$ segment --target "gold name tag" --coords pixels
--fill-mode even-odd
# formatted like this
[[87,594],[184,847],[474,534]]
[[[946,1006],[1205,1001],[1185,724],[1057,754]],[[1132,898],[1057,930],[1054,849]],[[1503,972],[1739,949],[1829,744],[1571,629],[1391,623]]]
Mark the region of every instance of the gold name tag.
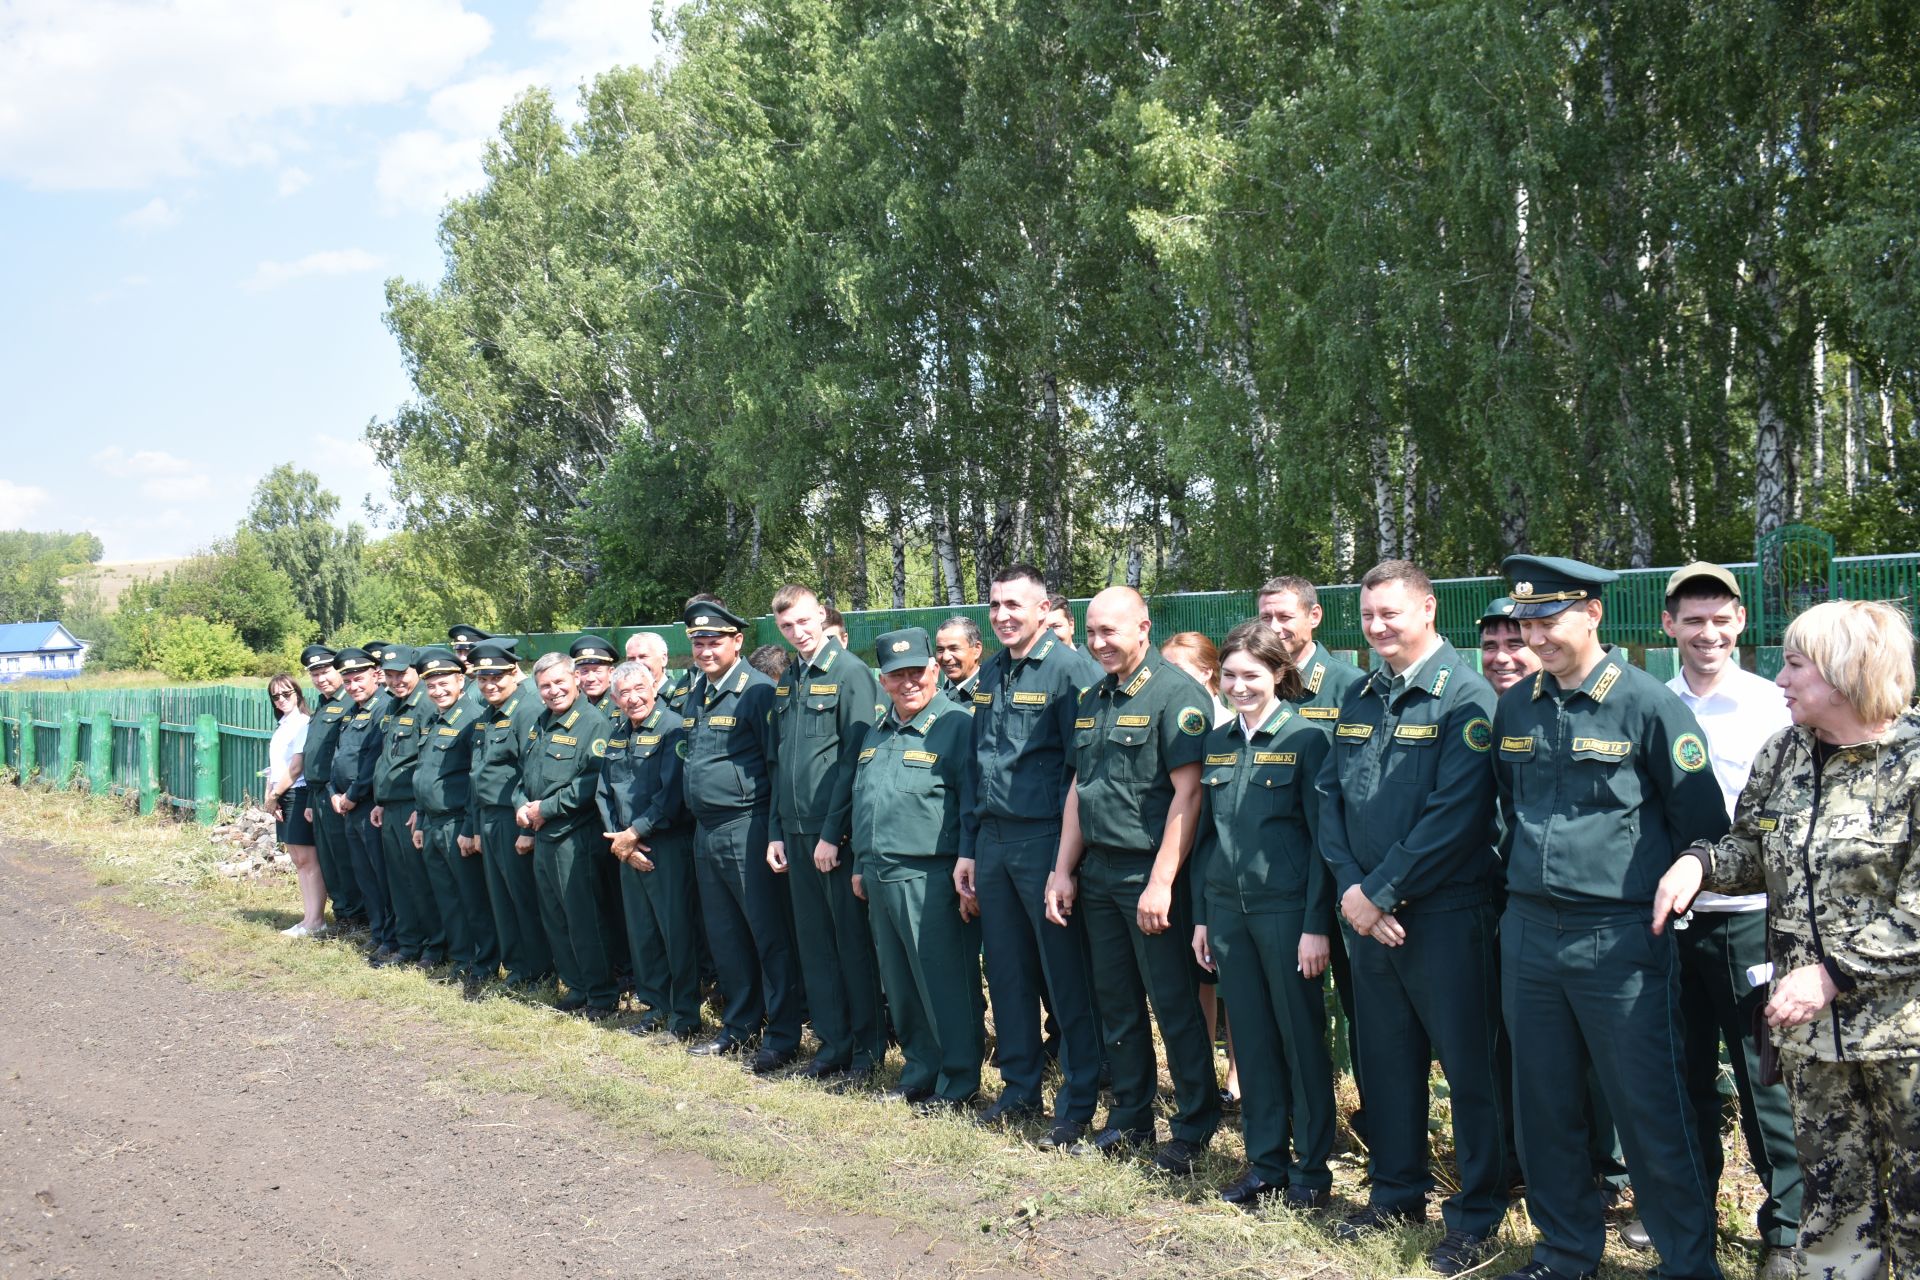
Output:
[[1121,715],[1116,718],[1115,724],[1120,727],[1145,727],[1151,724],[1151,717],[1146,715]]
[[1756,820],[1756,826],[1758,830],[1765,832],[1772,832],[1778,829],[1778,820],[1775,818],[1767,818],[1763,817]]
[[866,748],[860,752],[857,758],[858,762],[864,763],[872,758],[876,752],[877,748]]
[[987,693],[975,692],[972,696],[973,702],[977,705],[991,705],[993,698],[993,694]]
[[1586,751],[1616,759],[1624,758],[1630,752],[1630,743],[1625,741],[1611,741],[1588,737],[1575,737],[1571,746],[1574,751]]
[[1363,741],[1369,739],[1374,731],[1375,726],[1371,724],[1357,723],[1339,723],[1336,729],[1336,737]]
[[458,737],[460,732],[458,729],[442,727],[437,730],[438,736],[453,737]]
[[683,729],[692,729],[696,724],[696,719],[693,717],[683,717],[682,722]]
[[411,717],[404,716],[397,719],[397,723],[404,726],[410,726],[414,724],[414,719]]
[[646,746],[657,745],[661,739],[661,735],[655,734],[651,735],[641,735],[637,740],[639,745]]
[[1297,753],[1289,752],[1282,753],[1276,752],[1256,752],[1254,759],[1255,765],[1295,765],[1297,761]]
[[1425,725],[1401,725],[1396,727],[1394,737],[1399,740],[1430,740],[1438,737],[1439,726],[1434,724]]
[[789,686],[784,685],[780,685],[775,688],[776,696],[784,697],[789,695],[791,691]]
[[1224,753],[1220,754],[1207,754],[1204,763],[1209,766],[1218,765],[1232,765],[1238,762],[1238,753]]
[[[1015,691],[1011,696],[1011,700],[1014,705],[1044,706],[1048,702],[1049,696],[1046,692],[1038,691]],[[985,695],[983,700],[990,701],[992,695]],[[976,695],[976,701],[982,700],[983,695]]]
[[1504,752],[1532,755],[1535,745],[1535,739],[1529,735],[1525,737],[1502,737],[1500,744],[1500,750]]
[[717,727],[730,728],[735,726],[737,722],[735,717],[731,716],[713,716],[709,718],[709,722],[712,726]]
[[557,745],[566,745],[573,746],[577,745],[577,739],[571,736],[562,734],[556,734],[551,737],[551,742]]
[[609,739],[606,745],[611,749],[625,748],[628,744],[627,740],[623,739]]
[[827,684],[814,683],[809,685],[809,696],[821,696],[837,694],[837,683]]
[[1095,717],[1082,717],[1075,720],[1075,729],[1090,729],[1094,727],[1096,722]]
[[931,764],[936,763],[938,759],[938,754],[917,750],[909,750],[902,753],[902,759],[909,761]]
[[1337,720],[1338,709],[1330,707],[1303,707],[1299,708],[1299,712],[1303,717],[1318,720]]

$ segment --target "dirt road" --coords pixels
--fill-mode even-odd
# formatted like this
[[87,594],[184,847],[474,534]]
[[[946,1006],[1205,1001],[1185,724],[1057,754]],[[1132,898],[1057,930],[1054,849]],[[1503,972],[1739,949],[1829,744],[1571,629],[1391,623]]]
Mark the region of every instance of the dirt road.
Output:
[[395,1043],[369,1048],[346,1013],[191,982],[177,969],[179,952],[152,939],[164,922],[134,919],[57,853],[0,839],[0,1122],[0,1277],[617,1276],[950,1276],[962,1269],[955,1252],[884,1220],[802,1213],[692,1157],[655,1151],[556,1104],[431,1088],[446,1067]]

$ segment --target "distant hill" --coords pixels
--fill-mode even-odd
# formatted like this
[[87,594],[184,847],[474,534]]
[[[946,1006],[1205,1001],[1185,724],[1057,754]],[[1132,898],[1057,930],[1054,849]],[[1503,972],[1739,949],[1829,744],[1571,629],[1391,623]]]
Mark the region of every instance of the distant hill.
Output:
[[130,585],[159,577],[183,563],[184,557],[97,563],[63,580],[63,585],[72,588],[88,581],[98,586],[103,611],[110,611],[117,606],[119,596]]

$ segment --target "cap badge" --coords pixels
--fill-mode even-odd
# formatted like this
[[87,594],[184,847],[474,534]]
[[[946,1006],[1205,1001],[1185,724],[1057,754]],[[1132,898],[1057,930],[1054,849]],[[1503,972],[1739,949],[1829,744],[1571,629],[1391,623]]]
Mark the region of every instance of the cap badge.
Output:
[[1514,584],[1513,596],[1517,599],[1528,598],[1534,594],[1533,584],[1529,581],[1521,581]]
[[900,640],[893,643],[891,647],[892,651],[897,653],[907,651],[910,647],[910,642],[906,640]]

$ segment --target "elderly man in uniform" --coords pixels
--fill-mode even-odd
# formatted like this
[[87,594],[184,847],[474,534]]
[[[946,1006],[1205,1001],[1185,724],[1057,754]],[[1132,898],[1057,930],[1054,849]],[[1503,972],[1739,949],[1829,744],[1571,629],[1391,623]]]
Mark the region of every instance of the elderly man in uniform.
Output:
[[1081,1140],[1097,1106],[1101,1051],[1099,1026],[1094,1015],[1083,922],[1070,916],[1064,929],[1043,922],[1046,882],[1057,853],[1063,809],[1072,774],[1073,727],[1082,678],[1077,657],[1045,626],[1047,589],[1038,570],[1024,563],[1001,568],[990,585],[990,622],[1003,647],[982,665],[975,686],[972,742],[978,772],[974,807],[964,815],[954,885],[962,901],[979,903],[988,991],[994,1016],[1003,1093],[980,1117],[983,1123],[1012,1122],[1040,1114],[1046,1058],[1042,1036],[1041,1001],[1045,995],[1060,1021],[1062,1081],[1056,1099],[1052,1126],[1041,1142],[1047,1149],[1066,1150]]
[[499,970],[499,952],[483,863],[476,849],[462,842],[471,800],[471,773],[475,746],[485,725],[468,696],[463,665],[450,649],[435,646],[421,649],[414,663],[425,689],[426,705],[421,707],[420,746],[414,780],[418,818],[412,842],[423,855],[426,878],[447,937],[448,955],[467,1000],[477,999]]
[[549,652],[534,664],[533,675],[542,708],[518,737],[520,775],[514,796],[518,852],[532,855],[543,923],[566,994],[557,1007],[598,1022],[616,1014],[620,991],[612,966],[598,889],[599,863],[607,859],[594,798],[609,736],[609,721],[583,696],[569,656]]
[[683,723],[688,735],[683,785],[687,805],[696,818],[695,865],[707,934],[725,997],[722,1033],[690,1048],[697,1056],[746,1054],[760,1040],[750,1066],[757,1075],[779,1070],[797,1056],[803,1021],[803,999],[791,932],[787,883],[767,863],[776,750],[773,682],[745,662],[741,652],[749,623],[712,598],[696,598],[683,615],[699,677],[690,691]]
[[1501,927],[1503,1010],[1513,1047],[1517,1131],[1531,1217],[1541,1236],[1523,1280],[1590,1276],[1599,1264],[1605,1240],[1604,1210],[1587,1148],[1586,1081],[1590,1064],[1611,1107],[1637,1191],[1637,1202],[1668,1277],[1718,1277],[1715,1202],[1683,1077],[1678,958],[1670,936],[1654,936],[1649,924],[1655,890],[1678,849],[1725,834],[1729,823],[1698,723],[1678,697],[1599,640],[1602,587],[1619,575],[1574,560],[1515,555],[1501,566],[1513,580],[1514,615],[1543,669],[1500,697],[1494,720],[1494,767],[1501,811],[1508,896]]
[[343,679],[335,665],[335,651],[323,645],[308,645],[300,656],[317,696],[302,754],[304,771],[310,781],[308,817],[314,828],[316,852],[332,903],[336,928],[355,929],[365,928],[365,911],[346,840],[344,819],[325,801],[327,787],[340,730],[353,702],[343,691]]
[[1153,1164],[1166,1173],[1187,1175],[1218,1127],[1221,1110],[1210,1041],[1202,1019],[1193,954],[1191,901],[1182,872],[1192,846],[1200,813],[1200,765],[1212,719],[1208,692],[1161,656],[1153,644],[1146,602],[1132,587],[1101,591],[1087,608],[1087,639],[1107,675],[1081,697],[1075,725],[1075,779],[1068,793],[1058,853],[1047,887],[1048,919],[1063,926],[1077,908],[1084,915],[1092,957],[1095,995],[1114,1079],[1106,1127],[1094,1139],[1095,1148],[1114,1157],[1156,1140],[1157,1071],[1148,1002],[1158,1023],[1176,1093],[1170,1137],[1155,1153]]
[[327,777],[325,803],[343,822],[346,846],[368,923],[367,953],[370,965],[381,968],[396,957],[393,919],[384,864],[379,845],[379,831],[371,824],[372,800],[371,763],[380,746],[373,713],[380,690],[378,666],[367,650],[349,647],[339,651],[334,659],[351,705],[343,717]]
[[423,741],[420,732],[423,695],[410,646],[389,645],[381,665],[390,701],[378,725],[381,743],[373,777],[373,824],[378,828],[395,916],[397,950],[401,961],[417,963],[423,970],[437,968],[447,957],[447,933],[432,892],[423,854],[413,843],[418,821],[415,774]]
[[944,622],[934,634],[934,653],[941,672],[940,692],[954,702],[971,707],[978,673],[983,655],[982,635],[978,626],[973,620],[962,615],[955,615]]
[[[611,858],[598,858],[593,863],[595,892],[602,916],[600,935],[609,947],[608,960],[623,993],[630,987],[632,968],[624,925],[618,861]],[[569,648],[579,686],[580,697],[600,712],[611,722],[619,718],[620,712],[612,693],[611,674],[615,656],[611,643],[598,636],[589,634],[577,638]]]
[[811,1023],[821,1048],[800,1074],[811,1079],[870,1076],[886,1054],[886,1027],[867,909],[851,891],[851,858],[842,848],[848,836],[845,811],[835,811],[835,798],[854,764],[856,729],[875,723],[880,694],[870,672],[825,631],[825,613],[814,591],[791,583],[774,594],[769,611],[798,656],[776,684],[773,714],[777,753],[766,860],[773,872],[786,876],[793,906],[794,934]]
[[530,690],[522,688],[522,674],[514,657],[512,641],[489,640],[476,643],[467,661],[484,703],[470,770],[469,807],[460,850],[482,861],[506,989],[520,994],[532,990],[553,975],[553,957],[542,920],[532,857],[516,848],[519,835],[514,798],[520,775],[519,752],[531,720],[526,709],[540,705]]
[[691,669],[674,672],[669,669],[669,648],[665,639],[655,632],[641,630],[628,637],[624,649],[627,660],[643,663],[652,673],[656,700],[673,711],[684,714],[685,696],[692,679]]
[[1441,1205],[1447,1232],[1429,1254],[1429,1265],[1440,1275],[1457,1275],[1486,1257],[1507,1209],[1503,1099],[1499,1071],[1495,903],[1500,872],[1492,841],[1494,790],[1489,758],[1494,691],[1435,629],[1436,602],[1429,576],[1407,560],[1389,560],[1370,569],[1361,582],[1362,628],[1382,663],[1350,690],[1341,703],[1332,749],[1317,778],[1323,804],[1318,834],[1347,934],[1368,1100],[1369,1207],[1342,1225],[1346,1233],[1427,1220],[1426,1196],[1433,1186],[1429,1145],[1430,1058],[1437,1055],[1449,1085],[1459,1187]]

